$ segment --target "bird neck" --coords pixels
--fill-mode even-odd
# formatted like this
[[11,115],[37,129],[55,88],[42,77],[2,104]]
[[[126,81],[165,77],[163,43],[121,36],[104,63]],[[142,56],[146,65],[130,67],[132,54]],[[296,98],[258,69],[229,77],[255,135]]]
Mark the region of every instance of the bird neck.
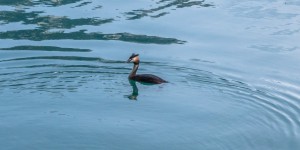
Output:
[[131,78],[135,76],[138,69],[139,65],[138,63],[134,63],[133,69],[132,70],[130,74],[129,73],[129,78]]

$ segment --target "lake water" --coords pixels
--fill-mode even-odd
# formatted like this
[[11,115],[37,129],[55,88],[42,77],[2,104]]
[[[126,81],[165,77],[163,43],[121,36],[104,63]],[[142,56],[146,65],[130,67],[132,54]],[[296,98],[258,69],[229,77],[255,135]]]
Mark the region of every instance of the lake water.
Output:
[[[98,150],[102,149],[113,150],[151,150],[155,149],[162,150],[293,150],[300,149],[300,38],[300,2],[296,0],[231,0],[227,1],[217,0],[169,0],[127,1],[115,0],[111,1],[73,0],[0,0],[0,144],[2,150],[85,150]],[[152,73],[170,82],[158,85],[146,85],[128,81],[128,76],[133,64],[124,63],[132,53],[139,53],[141,61],[138,73]]]

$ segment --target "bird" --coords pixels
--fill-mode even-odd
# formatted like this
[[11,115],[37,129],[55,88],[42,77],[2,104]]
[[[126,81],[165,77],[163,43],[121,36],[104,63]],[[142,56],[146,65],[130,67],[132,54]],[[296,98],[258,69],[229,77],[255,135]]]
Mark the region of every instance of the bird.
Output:
[[132,63],[134,64],[132,70],[129,75],[128,78],[129,80],[133,80],[139,82],[152,84],[156,84],[167,83],[167,81],[155,75],[149,74],[136,74],[137,70],[138,70],[140,61],[139,56],[139,54],[137,54],[133,53],[129,58],[127,61],[127,63]]

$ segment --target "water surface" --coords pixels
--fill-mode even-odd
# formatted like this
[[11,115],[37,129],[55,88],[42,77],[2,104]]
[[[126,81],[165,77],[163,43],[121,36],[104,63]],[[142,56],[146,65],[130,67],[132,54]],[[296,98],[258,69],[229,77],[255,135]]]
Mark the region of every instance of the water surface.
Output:
[[[0,0],[0,144],[3,149],[71,149],[156,149],[255,150],[294,150],[300,148],[300,80],[299,47],[300,3],[294,0],[276,1],[266,0],[226,1],[216,0],[194,1],[188,0],[116,1],[65,0],[40,1],[19,0]],[[139,73],[152,73],[170,82],[162,85],[147,85],[128,81],[127,77],[133,65],[124,63],[132,53],[139,53],[141,61]]]

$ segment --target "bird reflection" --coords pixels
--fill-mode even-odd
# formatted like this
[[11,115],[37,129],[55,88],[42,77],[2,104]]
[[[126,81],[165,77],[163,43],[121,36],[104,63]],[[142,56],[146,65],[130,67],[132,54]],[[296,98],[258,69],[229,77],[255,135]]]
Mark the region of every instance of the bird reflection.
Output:
[[131,95],[127,95],[128,99],[133,100],[137,100],[138,93],[138,89],[136,83],[136,81],[128,79],[129,82],[132,87],[132,91]]

